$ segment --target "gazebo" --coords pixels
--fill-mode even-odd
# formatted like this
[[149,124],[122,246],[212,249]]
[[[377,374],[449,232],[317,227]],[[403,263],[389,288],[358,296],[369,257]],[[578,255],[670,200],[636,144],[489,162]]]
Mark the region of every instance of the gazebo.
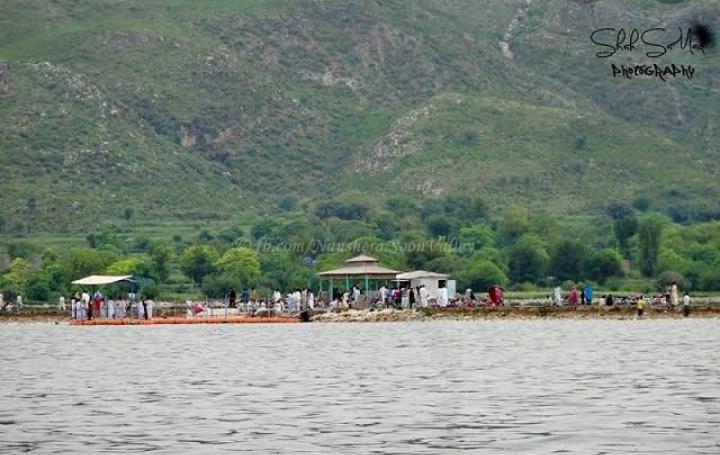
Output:
[[329,290],[331,298],[333,294],[333,280],[344,280],[346,290],[350,290],[350,284],[351,280],[364,280],[365,284],[365,293],[368,294],[370,289],[370,280],[394,280],[399,272],[395,270],[382,267],[378,265],[378,259],[365,255],[361,255],[346,260],[344,266],[337,269],[321,272],[317,274],[321,281],[320,284],[322,290],[322,280],[329,280]]

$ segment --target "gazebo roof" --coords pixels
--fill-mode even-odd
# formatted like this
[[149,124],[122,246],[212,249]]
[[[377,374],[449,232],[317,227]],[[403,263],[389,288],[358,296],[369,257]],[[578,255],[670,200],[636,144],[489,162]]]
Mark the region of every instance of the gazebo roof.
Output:
[[345,261],[346,263],[367,262],[376,262],[374,263],[380,262],[376,258],[365,255],[359,255]]
[[394,279],[399,272],[395,270],[390,269],[379,266],[376,258],[364,255],[360,255],[344,261],[346,265],[340,268],[317,273],[319,277],[324,278],[366,277],[380,279]]

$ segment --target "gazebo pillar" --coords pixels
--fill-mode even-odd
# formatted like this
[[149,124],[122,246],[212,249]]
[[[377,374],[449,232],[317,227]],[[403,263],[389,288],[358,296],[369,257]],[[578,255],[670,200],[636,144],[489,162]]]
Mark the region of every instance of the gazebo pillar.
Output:
[[369,293],[369,281],[367,273],[365,276],[365,289],[366,299]]

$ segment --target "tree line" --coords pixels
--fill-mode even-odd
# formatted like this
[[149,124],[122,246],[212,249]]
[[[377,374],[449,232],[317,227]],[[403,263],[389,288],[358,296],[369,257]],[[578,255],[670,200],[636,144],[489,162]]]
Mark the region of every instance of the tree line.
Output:
[[86,235],[86,246],[62,251],[25,241],[7,242],[0,272],[0,288],[7,297],[21,292],[29,300],[45,301],[75,292],[69,282],[89,274],[129,274],[140,278],[141,293],[154,298],[171,298],[189,294],[221,297],[232,287],[237,289],[254,287],[263,290],[318,287],[314,272],[339,266],[350,256],[363,253],[378,257],[383,265],[399,270],[421,269],[447,273],[458,281],[458,289],[484,289],[495,283],[513,290],[533,291],[561,285],[590,282],[601,288],[650,292],[676,280],[684,290],[720,291],[720,222],[710,222],[683,226],[658,213],[642,212],[626,204],[610,204],[602,215],[565,217],[532,212],[516,204],[492,215],[481,199],[466,196],[422,201],[403,196],[389,198],[382,207],[372,207],[349,197],[324,202],[309,210],[290,204],[285,212],[256,217],[250,224],[232,224],[214,231],[202,229],[189,238],[149,239],[114,226]]

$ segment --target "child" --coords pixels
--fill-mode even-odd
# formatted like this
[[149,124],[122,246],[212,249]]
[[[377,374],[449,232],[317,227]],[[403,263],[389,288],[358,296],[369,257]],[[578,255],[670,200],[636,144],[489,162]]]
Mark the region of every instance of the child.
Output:
[[640,295],[640,296],[637,301],[637,317],[638,319],[642,318],[642,317],[644,313],[644,308],[645,304],[644,295]]

